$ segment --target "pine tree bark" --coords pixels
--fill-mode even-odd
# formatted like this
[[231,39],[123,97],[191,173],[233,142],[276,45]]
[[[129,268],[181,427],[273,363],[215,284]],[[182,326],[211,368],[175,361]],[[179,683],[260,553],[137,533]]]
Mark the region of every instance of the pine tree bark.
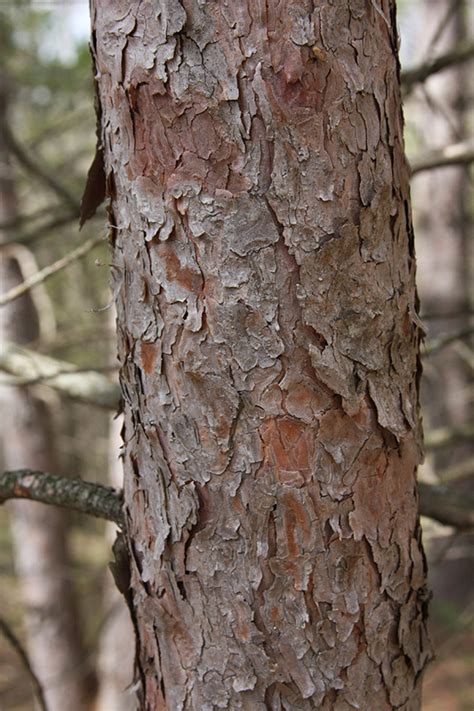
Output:
[[417,392],[419,327],[414,280],[415,271],[407,170],[404,158],[394,2],[212,2],[161,0],[156,3],[92,1],[93,38],[112,229],[114,289],[117,296],[119,351],[125,408],[125,494],[142,709],[419,709],[421,674],[427,660],[425,563],[420,541],[415,471],[421,455]]

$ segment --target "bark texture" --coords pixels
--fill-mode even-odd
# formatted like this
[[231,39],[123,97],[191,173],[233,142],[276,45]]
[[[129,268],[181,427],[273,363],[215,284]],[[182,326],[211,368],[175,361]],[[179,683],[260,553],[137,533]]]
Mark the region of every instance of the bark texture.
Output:
[[404,157],[393,2],[211,2],[164,0],[153,2],[92,2],[93,46],[102,115],[104,151],[112,220],[113,272],[117,301],[121,380],[125,403],[125,500],[132,570],[133,611],[138,635],[142,709],[419,709],[420,675],[427,659],[425,564],[419,536],[415,471],[421,455],[417,392],[419,324],[417,317],[407,168]]

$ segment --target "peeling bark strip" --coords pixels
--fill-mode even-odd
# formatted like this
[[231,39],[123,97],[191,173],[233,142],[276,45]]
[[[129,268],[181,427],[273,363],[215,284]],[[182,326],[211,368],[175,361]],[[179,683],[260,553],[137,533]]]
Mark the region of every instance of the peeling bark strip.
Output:
[[418,528],[415,468],[421,456],[417,393],[419,322],[417,318],[407,164],[404,158],[393,1],[313,2],[213,2],[165,0],[150,2],[103,0],[92,3],[94,51],[103,117],[103,144],[114,231],[113,274],[116,286],[122,387],[125,400],[125,493],[142,690],[142,709],[399,709],[419,709],[420,676],[429,654],[425,625],[425,566]]

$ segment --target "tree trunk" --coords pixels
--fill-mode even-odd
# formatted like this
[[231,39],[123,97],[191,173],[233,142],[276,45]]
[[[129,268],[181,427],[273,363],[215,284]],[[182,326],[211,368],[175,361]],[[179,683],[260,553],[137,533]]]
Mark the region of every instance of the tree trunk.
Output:
[[[67,518],[64,511],[36,503],[20,501],[10,504],[15,566],[25,607],[25,628],[29,653],[34,671],[43,687],[45,698],[49,711],[62,711],[69,708],[79,711],[85,708],[90,687],[78,623],[78,612],[71,579],[71,564],[67,546]],[[50,413],[44,403],[27,388],[2,385],[0,391],[0,402],[2,414],[2,464],[6,469],[31,468],[52,472],[56,470],[52,442],[52,430]],[[2,339],[21,344],[26,344],[39,337],[39,315],[30,292],[0,309],[0,328]],[[16,197],[8,150],[3,129],[6,109],[6,88],[3,80],[0,86],[0,223],[12,222],[17,216]],[[7,290],[22,281],[20,262],[15,256],[15,248],[9,247],[0,260],[0,281],[2,290]],[[0,231],[0,244],[6,235]]]
[[92,1],[93,50],[99,91],[111,221],[122,386],[125,402],[125,493],[133,602],[143,709],[418,709],[421,673],[427,659],[425,563],[420,541],[415,473],[421,455],[417,389],[419,339],[407,167],[404,159],[394,2],[332,2],[203,3],[196,0],[121,3]]

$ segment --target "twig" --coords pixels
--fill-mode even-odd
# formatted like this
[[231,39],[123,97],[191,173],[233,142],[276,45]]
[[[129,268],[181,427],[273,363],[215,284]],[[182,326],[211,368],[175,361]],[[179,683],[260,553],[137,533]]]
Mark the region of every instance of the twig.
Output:
[[441,548],[436,555],[434,559],[429,562],[429,567],[431,572],[442,563],[448,553],[456,541],[459,539],[461,532],[455,529],[453,533],[445,537],[444,545],[441,546]]
[[23,148],[16,140],[8,125],[4,124],[2,128],[9,149],[23,167],[31,174],[37,177],[59,196],[61,200],[73,208],[75,211],[79,209],[79,202],[68,190],[32,159]]
[[103,237],[96,237],[88,240],[80,246],[55,262],[39,271],[21,283],[0,296],[0,306],[4,305],[14,300],[22,295],[38,284],[43,282],[48,278],[66,267],[73,262],[82,257],[103,241]]
[[42,687],[39,680],[33,670],[26,651],[13,631],[8,623],[0,616],[0,631],[4,637],[8,642],[19,658],[23,667],[28,675],[33,688],[33,693],[37,701],[41,711],[48,711],[48,709]]
[[[44,384],[48,385],[50,380],[53,380],[59,376],[71,373],[70,369],[63,369],[47,375],[45,374],[28,378],[22,378],[18,376],[9,376],[8,384],[12,384],[21,387],[28,387],[40,384]],[[74,370],[74,374],[84,374],[88,375],[92,373],[97,374],[116,372],[120,366],[118,365],[114,365],[83,367],[78,367]],[[0,385],[3,383],[0,377]]]
[[[94,118],[88,105],[84,108],[73,108],[68,114],[63,113],[58,117],[54,117],[58,120],[53,119],[49,125],[40,127],[39,132],[31,136],[24,142],[27,150],[34,150],[45,141],[49,141],[52,137],[57,140],[58,136],[72,129],[76,130],[79,125],[91,120],[91,134],[94,128]],[[91,87],[85,85],[84,88],[89,93]]]
[[452,343],[470,336],[474,333],[474,326],[470,326],[452,334],[435,339],[434,339],[426,344],[422,352],[422,356],[430,356]]
[[123,526],[124,520],[122,510],[122,494],[114,489],[99,484],[61,476],[57,476],[42,472],[27,469],[8,471],[0,474],[0,504],[10,499],[26,499],[62,507],[114,522],[119,526]]
[[411,174],[414,175],[424,171],[455,165],[466,165],[474,161],[474,140],[468,140],[447,146],[439,150],[430,152],[426,155],[415,159],[411,161]]
[[120,402],[120,388],[103,375],[95,371],[79,372],[79,368],[73,364],[55,359],[7,342],[1,342],[0,347],[0,370],[23,380],[44,381],[49,386],[71,398],[110,410],[116,410]]
[[433,59],[427,61],[417,66],[403,71],[401,75],[401,82],[405,93],[409,93],[415,84],[424,82],[429,77],[434,74],[452,66],[469,60],[474,57],[474,43],[464,43],[459,45],[454,49]]
[[5,222],[0,223],[0,230],[10,230],[19,228],[22,225],[29,222],[33,222],[45,216],[49,215],[53,212],[58,209],[57,206],[46,205],[46,206],[39,209],[33,212],[24,214],[19,214],[13,219],[8,220]]
[[425,435],[425,445],[426,449],[435,449],[443,447],[459,441],[470,440],[474,437],[474,424],[465,424],[467,425],[454,427],[441,427],[431,431]]
[[[28,150],[34,150],[42,143],[53,138],[57,140],[59,135],[77,127],[82,123],[86,122],[91,119],[91,111],[88,106],[84,109],[74,109],[68,114],[62,114],[57,121],[54,121],[49,125],[42,129],[35,135],[29,138],[26,142],[26,146]],[[91,132],[93,129],[93,120],[91,120],[92,126]]]
[[420,502],[420,513],[445,525],[452,526],[460,530],[466,530],[474,528],[474,495],[459,494],[448,487],[444,485],[434,485],[423,482],[419,482]]
[[457,310],[442,312],[430,312],[422,313],[420,317],[422,321],[429,320],[443,320],[467,317],[474,315],[474,310],[468,307]]
[[440,474],[440,478],[444,483],[449,482],[454,480],[471,476],[474,472],[474,457],[468,457],[468,458],[443,470]]
[[5,246],[15,243],[18,243],[26,245],[30,244],[37,239],[46,235],[50,235],[52,231],[69,224],[78,220],[79,216],[79,211],[64,214],[57,217],[44,223],[31,231],[27,231],[16,233],[11,237],[2,242],[0,249]]
[[474,371],[474,351],[465,343],[461,341],[458,341],[454,344],[453,349],[456,353],[469,368]]
[[429,56],[429,55],[443,35],[449,28],[451,20],[456,16],[456,13],[459,9],[459,0],[451,0],[444,15],[442,16],[426,50],[425,56]]

